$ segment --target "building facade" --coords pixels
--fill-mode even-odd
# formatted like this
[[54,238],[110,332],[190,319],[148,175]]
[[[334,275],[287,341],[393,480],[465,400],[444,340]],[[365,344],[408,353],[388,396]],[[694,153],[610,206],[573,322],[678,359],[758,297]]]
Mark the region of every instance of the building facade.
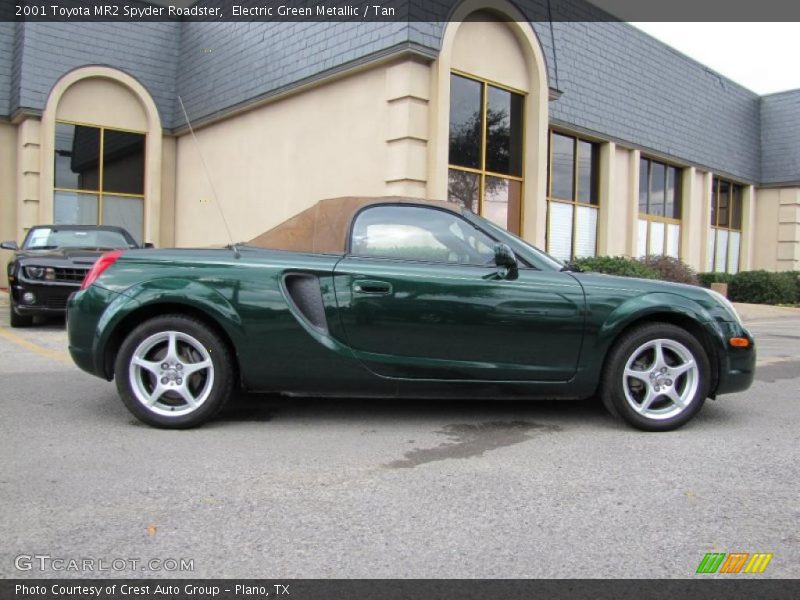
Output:
[[595,255],[670,254],[703,271],[800,270],[800,89],[761,97],[624,23],[591,20],[592,6],[575,0],[575,11],[587,10],[587,21],[527,21],[519,6],[502,0],[464,0],[447,23],[211,23],[184,21],[141,23],[0,23],[0,238],[21,240],[27,228],[40,223],[105,223],[125,226],[136,238],[163,246],[201,246],[229,243],[225,220],[235,241],[247,240],[323,198],[350,195],[396,195],[457,200],[562,259]]

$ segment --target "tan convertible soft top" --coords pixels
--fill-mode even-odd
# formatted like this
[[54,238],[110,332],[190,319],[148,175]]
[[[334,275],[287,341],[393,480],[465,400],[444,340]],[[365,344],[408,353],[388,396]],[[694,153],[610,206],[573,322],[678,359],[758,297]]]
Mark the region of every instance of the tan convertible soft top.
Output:
[[457,203],[397,197],[342,197],[322,200],[286,221],[248,241],[248,245],[268,249],[287,250],[299,252],[344,254],[347,250],[347,241],[352,221],[359,210],[367,206],[385,204],[414,204],[438,207],[460,213],[462,207]]

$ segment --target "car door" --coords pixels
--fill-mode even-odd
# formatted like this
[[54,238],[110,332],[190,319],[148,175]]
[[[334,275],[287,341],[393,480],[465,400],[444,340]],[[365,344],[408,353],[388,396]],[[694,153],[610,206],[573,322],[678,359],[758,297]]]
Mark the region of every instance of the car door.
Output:
[[521,268],[516,277],[501,278],[494,262],[494,240],[457,214],[435,208],[410,205],[384,205],[365,208],[354,220],[350,251],[335,267],[335,293],[344,341],[370,370],[381,376],[446,380],[541,381],[565,381],[574,376],[583,337],[584,299],[581,286],[570,274]]

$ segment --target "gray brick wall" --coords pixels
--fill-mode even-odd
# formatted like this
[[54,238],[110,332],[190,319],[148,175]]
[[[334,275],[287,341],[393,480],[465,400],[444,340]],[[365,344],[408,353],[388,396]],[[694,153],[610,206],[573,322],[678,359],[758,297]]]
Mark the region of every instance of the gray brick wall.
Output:
[[748,181],[760,181],[760,99],[758,95],[732,82],[627,24],[610,22],[556,22],[554,26],[560,88],[565,94],[550,105],[550,115],[553,122],[574,125],[677,158],[687,160]]
[[761,162],[762,182],[770,184],[793,182],[800,182],[800,89],[764,96],[761,102],[761,145],[762,149]]
[[13,22],[0,22],[0,115],[8,115],[10,112],[10,108],[12,92],[14,61],[14,49],[16,26]]
[[149,90],[159,110],[163,125],[169,127],[172,121],[175,93],[175,72],[177,64],[180,35],[180,22],[167,22],[118,24],[110,23],[28,23],[21,26],[25,35],[17,37],[22,41],[17,67],[22,71],[16,79],[17,93],[12,95],[11,112],[21,107],[42,110],[53,85],[64,74],[77,67],[93,64],[107,65],[124,71],[136,78]]
[[[183,27],[177,87],[192,121],[209,116],[224,109],[264,95],[408,41],[408,23],[372,23],[352,22],[330,23],[220,23],[188,22]],[[175,127],[185,121],[176,100]]]

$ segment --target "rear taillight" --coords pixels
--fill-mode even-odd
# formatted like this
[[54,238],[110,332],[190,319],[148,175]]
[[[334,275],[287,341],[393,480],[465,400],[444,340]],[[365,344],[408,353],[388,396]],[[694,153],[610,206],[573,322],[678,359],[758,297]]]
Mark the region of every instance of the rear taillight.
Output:
[[88,287],[96,281],[104,271],[114,264],[123,253],[123,250],[115,250],[104,254],[96,261],[85,277],[80,287],[81,291],[82,290]]

